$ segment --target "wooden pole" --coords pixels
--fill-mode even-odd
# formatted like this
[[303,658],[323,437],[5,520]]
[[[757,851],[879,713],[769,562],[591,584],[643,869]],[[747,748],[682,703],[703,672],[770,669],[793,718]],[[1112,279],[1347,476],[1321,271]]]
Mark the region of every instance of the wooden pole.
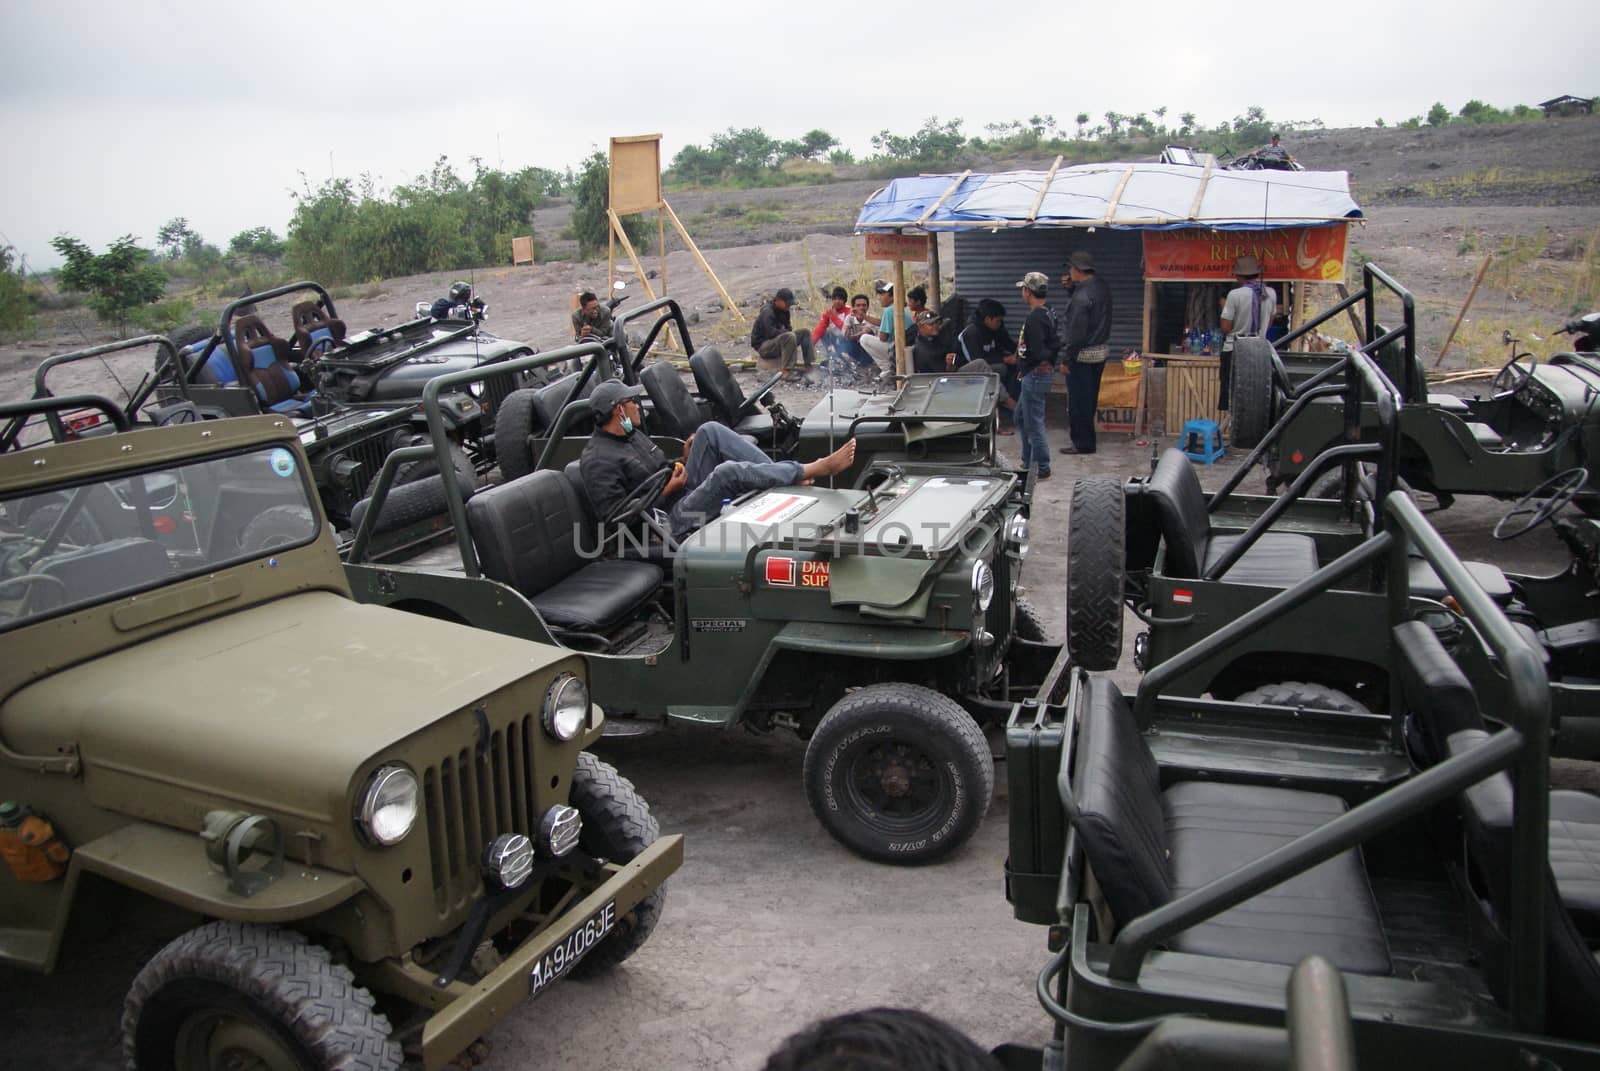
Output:
[[640,282],[650,301],[655,300],[656,296],[633,246],[622,226],[620,218],[614,211],[608,208],[607,212],[615,239],[619,241],[633,266]]
[[1063,155],[1058,155],[1054,160],[1042,183],[1026,218],[1026,222],[1031,223],[1037,218],[1037,214],[1063,160]]
[[696,245],[670,205],[663,199],[661,203],[662,208],[682,239],[705,273],[712,282],[723,299],[726,308],[736,316],[742,324],[749,324],[747,319],[727,291]]
[[1129,165],[1115,189],[1113,195],[1108,203],[1103,223],[1110,224],[1113,220],[1120,204],[1120,200],[1126,187],[1134,174],[1134,167]]
[[917,222],[917,226],[923,226],[972,173],[970,167],[960,175],[923,214]]
[[936,309],[942,309],[942,298],[941,271],[938,244],[938,235],[934,233],[928,233],[928,262],[930,277],[930,288],[931,306]]
[[[1345,308],[1346,314],[1350,321],[1357,340],[1358,345],[1367,341],[1363,338],[1364,328],[1353,307]],[[1336,284],[1336,292],[1341,301],[1350,297],[1347,287],[1343,282]]]
[[893,300],[891,310],[893,329],[892,335],[895,349],[895,367],[898,375],[909,375],[908,358],[904,337],[904,295],[906,279],[904,261],[895,260]]
[[[668,295],[668,291],[665,245],[665,216],[659,204],[657,210],[658,234],[658,269],[662,295]],[[669,322],[664,328],[661,336],[664,350],[675,350],[677,347],[673,325]],[[687,351],[687,344],[683,348]]]
[[1448,350],[1452,344],[1457,332],[1465,317],[1484,278],[1492,260],[1492,255],[1486,255],[1477,273],[1462,307],[1438,355],[1433,363],[1432,368],[1438,368]]

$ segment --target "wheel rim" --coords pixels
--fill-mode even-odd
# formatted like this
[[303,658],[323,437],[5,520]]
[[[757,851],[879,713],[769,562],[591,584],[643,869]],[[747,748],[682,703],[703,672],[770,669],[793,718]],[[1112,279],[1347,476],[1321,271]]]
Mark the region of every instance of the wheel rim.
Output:
[[174,1044],[174,1071],[305,1071],[304,1065],[281,1040],[260,1024],[238,1014],[219,1009],[206,1009],[192,1014],[180,1028]]
[[847,797],[853,809],[878,831],[892,835],[908,835],[922,830],[948,810],[953,794],[948,774],[937,758],[908,740],[892,738],[862,743],[847,756],[845,766]]

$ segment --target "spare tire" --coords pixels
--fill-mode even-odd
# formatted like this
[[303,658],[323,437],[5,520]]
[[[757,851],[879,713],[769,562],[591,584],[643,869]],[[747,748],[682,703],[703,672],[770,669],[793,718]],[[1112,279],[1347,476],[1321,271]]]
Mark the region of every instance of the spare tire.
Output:
[[[397,466],[394,485],[398,486],[416,482],[431,476],[437,476],[441,471],[435,456],[414,461],[402,462]],[[468,490],[474,490],[483,485],[466,450],[458,444],[451,443],[449,449],[450,457],[462,488]],[[419,436],[416,443],[424,444],[429,440]]]
[[[448,510],[448,500],[442,478],[436,474],[404,485],[392,486],[385,500],[383,511],[375,521],[372,534],[376,535],[446,514]],[[358,529],[373,500],[369,497],[357,502],[350,512],[350,530]],[[461,490],[470,495],[470,487],[461,483]]]
[[1125,502],[1122,482],[1115,478],[1087,478],[1074,482],[1068,526],[1066,640],[1070,657],[1077,666],[1093,671],[1115,669],[1121,657],[1125,578]]
[[494,429],[495,451],[503,482],[508,482],[532,471],[534,460],[529,442],[533,431],[539,388],[523,388],[510,392],[502,402],[495,416]]
[[1273,369],[1274,347],[1262,337],[1236,338],[1232,359],[1230,401],[1231,430],[1230,437],[1234,446],[1247,449],[1255,446],[1263,439],[1273,424],[1275,394]]
[[1365,705],[1339,689],[1313,682],[1283,681],[1260,686],[1240,694],[1233,701],[1245,704],[1303,707],[1357,713],[1372,713]]

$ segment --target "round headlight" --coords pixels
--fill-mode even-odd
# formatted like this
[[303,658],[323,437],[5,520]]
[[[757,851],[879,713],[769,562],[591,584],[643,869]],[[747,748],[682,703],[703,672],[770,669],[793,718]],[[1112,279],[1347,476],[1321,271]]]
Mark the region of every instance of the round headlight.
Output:
[[1012,519],[1007,528],[1007,539],[1012,545],[1019,558],[1027,555],[1029,548],[1029,525],[1028,518],[1021,514],[1016,514]]
[[543,716],[543,725],[548,734],[562,742],[572,740],[582,729],[588,717],[590,704],[587,689],[582,680],[570,674],[563,674],[551,685],[546,694]]
[[975,606],[978,613],[986,613],[992,601],[995,587],[993,572],[985,561],[976,561],[974,565],[971,578]]
[[363,795],[358,812],[358,824],[364,835],[373,843],[386,846],[398,843],[411,831],[418,814],[419,788],[416,778],[409,770],[399,766],[383,766],[374,773]]

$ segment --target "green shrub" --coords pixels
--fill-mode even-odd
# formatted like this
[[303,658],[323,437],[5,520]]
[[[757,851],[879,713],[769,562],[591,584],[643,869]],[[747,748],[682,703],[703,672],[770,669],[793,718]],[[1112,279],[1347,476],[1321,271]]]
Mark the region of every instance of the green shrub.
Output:
[[64,288],[89,294],[89,304],[100,320],[113,324],[119,333],[124,333],[131,310],[156,301],[164,294],[166,279],[162,269],[151,263],[151,252],[138,246],[133,235],[123,236],[111,245],[106,253],[97,255],[85,244],[67,235],[59,235],[50,242],[66,262],[57,277]]

